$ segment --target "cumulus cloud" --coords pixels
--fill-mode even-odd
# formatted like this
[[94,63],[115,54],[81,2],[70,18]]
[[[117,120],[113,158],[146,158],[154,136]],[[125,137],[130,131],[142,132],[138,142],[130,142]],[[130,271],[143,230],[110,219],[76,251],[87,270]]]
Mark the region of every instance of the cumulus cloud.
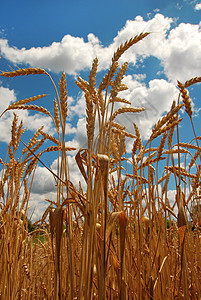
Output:
[[31,216],[31,221],[34,222],[38,221],[43,215],[45,211],[48,207],[51,204],[47,201],[45,201],[46,199],[54,201],[56,201],[57,197],[57,196],[56,192],[51,192],[49,193],[42,193],[44,194],[36,193],[31,193],[29,201],[29,208],[28,213],[29,219]]
[[7,59],[15,63],[26,63],[32,66],[37,67],[46,68],[50,70],[58,72],[64,69],[68,74],[74,74],[79,71],[91,65],[92,59],[95,55],[96,49],[100,48],[98,39],[91,33],[88,37],[88,42],[85,42],[83,38],[75,37],[66,34],[60,42],[53,42],[50,46],[25,49],[26,48],[18,49],[15,47],[9,47],[8,40],[4,39],[0,39],[0,46],[2,55]]
[[46,194],[51,192],[55,192],[56,191],[55,182],[52,174],[44,167],[37,167],[34,178],[32,188],[32,193],[42,194]]
[[[131,64],[136,65],[138,58],[143,59],[150,56],[154,56],[160,60],[167,78],[175,83],[177,79],[183,81],[192,77],[200,75],[201,59],[201,46],[200,42],[201,34],[201,24],[180,24],[171,29],[174,20],[159,13],[157,13],[153,18],[146,21],[141,16],[137,16],[134,20],[128,20],[123,28],[121,29],[108,47],[104,47],[96,36],[92,33],[89,34],[86,42],[83,38],[71,36],[67,33],[60,42],[53,42],[51,45],[42,47],[33,47],[29,49],[24,48],[20,49],[9,45],[8,40],[4,39],[0,39],[0,50],[2,55],[7,59],[18,64],[22,63],[29,64],[30,66],[46,68],[52,71],[58,72],[62,70],[69,74],[77,74],[82,70],[91,67],[92,59],[97,56],[99,59],[99,70],[107,68],[110,63],[114,51],[123,43],[127,40],[136,35],[146,31],[151,33],[149,36],[129,49],[123,56],[122,60],[126,60]],[[196,4],[198,10],[201,4]]]
[[201,42],[200,44],[201,36],[201,21],[198,25],[186,24],[183,23],[178,26],[170,31],[168,38],[165,42],[163,48],[163,53],[159,54],[158,57],[162,62],[164,69],[165,73],[169,79],[175,82],[179,80],[183,82],[193,77],[199,76],[200,72],[201,64]]
[[[23,120],[23,126],[28,130],[34,131],[41,127],[43,124],[45,132],[54,132],[53,129],[52,123],[50,117],[48,117],[40,113],[30,114],[29,111],[23,110],[14,110],[14,111],[17,115],[19,117],[19,121]],[[12,111],[8,111],[4,113],[0,119],[0,141],[4,142],[9,143],[10,139],[11,123],[12,125],[13,117],[13,113]],[[10,104],[17,101],[17,98],[14,90],[4,87],[0,86],[0,114],[2,114]]]
[[16,101],[16,96],[14,90],[10,90],[9,88],[1,87],[0,88],[0,112],[2,113],[11,103]]
[[201,3],[197,3],[195,6],[195,10],[201,10]]
[[[17,114],[19,122],[18,125],[22,119],[23,123],[23,127],[27,130],[34,131],[34,132],[42,126],[44,126],[44,130],[48,133],[53,133],[54,131],[51,120],[49,117],[43,115],[38,113],[31,115],[28,111],[20,110],[15,110],[16,115]],[[7,143],[9,143],[11,134],[10,135],[13,118],[13,112],[9,111],[8,110],[0,119],[0,141]]]
[[145,139],[149,137],[151,130],[152,126],[156,123],[163,113],[169,111],[173,101],[178,93],[176,87],[171,83],[163,79],[157,79],[151,80],[147,86],[143,83],[136,80],[134,76],[129,75],[124,78],[124,83],[129,87],[128,91],[122,92],[122,97],[123,97],[130,101],[132,106],[145,107],[145,112],[134,114],[124,114],[117,117],[119,123],[127,127],[128,131],[133,132],[133,122],[135,122],[139,128],[143,138]]
[[[132,47],[122,56],[121,61],[128,61],[132,66],[137,66],[139,62],[143,62],[151,56],[158,59],[158,63],[162,65],[161,73],[166,74],[166,79],[153,79],[148,82],[146,75],[142,74],[125,76],[124,83],[128,86],[128,90],[121,93],[122,97],[130,101],[132,106],[144,106],[147,111],[137,114],[133,114],[119,115],[115,120],[126,127],[129,132],[134,133],[133,122],[136,122],[142,134],[142,138],[146,139],[149,135],[152,127],[164,113],[170,109],[173,100],[177,98],[178,92],[175,86],[177,79],[182,82],[196,76],[200,76],[201,62],[201,22],[198,24],[177,24],[172,18],[166,17],[158,13],[153,17],[148,20],[144,20],[141,16],[137,16],[134,20],[128,20],[123,28],[119,30],[117,35],[108,47],[104,47],[99,39],[91,32],[86,40],[66,34],[60,42],[53,42],[50,46],[26,48],[19,49],[9,44],[9,40],[0,38],[0,49],[1,55],[14,63],[21,64],[25,64],[35,67],[45,68],[55,72],[59,72],[63,70],[67,73],[73,75],[79,74],[79,72],[91,67],[93,58],[98,57],[99,61],[99,70],[106,69],[109,65],[114,52],[124,42],[137,34],[148,31],[150,35]],[[76,134],[67,145],[79,148],[85,147],[87,141],[86,132],[85,107],[85,100],[83,94],[79,94],[77,99],[69,98],[69,111],[68,122],[66,125],[66,132],[70,135]],[[38,168],[36,178],[33,184],[33,192],[31,196],[31,203],[36,206],[34,215],[39,216],[42,206],[42,201],[46,198],[54,200],[56,199],[52,177],[44,168]],[[30,114],[26,111],[20,111],[19,114],[23,119],[25,127],[30,130],[37,130],[40,126],[45,125],[45,131],[50,133],[52,130],[52,124],[49,118],[38,114]],[[0,110],[2,111],[11,103],[17,100],[14,91],[7,88],[0,87]],[[10,134],[10,125],[12,121],[12,113],[7,113],[0,121],[0,140],[8,142]],[[70,156],[69,161],[70,171],[72,182],[78,184],[79,180],[83,180],[77,167],[73,157]],[[173,203],[174,195],[174,191],[169,191],[170,202]],[[195,8],[197,10],[201,9],[201,4],[197,4]],[[56,162],[53,162],[52,167],[56,169]],[[128,147],[131,151],[131,146],[128,141]],[[43,208],[47,207],[46,203]],[[118,105],[114,108],[117,109]]]
[[[0,114],[3,113],[3,112],[11,103],[16,101],[16,96],[14,90],[12,90],[8,89],[10,88],[0,87]],[[0,141],[6,142],[8,143],[10,139],[11,114],[9,114],[9,117],[4,116],[1,118],[0,119]]]

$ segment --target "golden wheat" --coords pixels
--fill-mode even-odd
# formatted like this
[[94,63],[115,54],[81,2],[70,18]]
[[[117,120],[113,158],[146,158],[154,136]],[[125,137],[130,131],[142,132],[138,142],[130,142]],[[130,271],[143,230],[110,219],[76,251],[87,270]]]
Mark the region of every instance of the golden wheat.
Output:
[[25,69],[19,69],[14,71],[8,72],[2,72],[0,75],[0,76],[7,77],[12,77],[28,75],[44,74],[48,74],[47,73],[44,69],[36,68],[27,68]]
[[[4,75],[8,77],[33,74],[47,74],[55,87],[56,98],[53,102],[53,120],[58,136],[54,138],[51,134],[43,132],[43,128],[38,129],[26,147],[22,140],[24,131],[22,122],[18,122],[18,116],[14,114],[11,131],[11,139],[4,162],[0,159],[3,168],[0,183],[0,298],[29,300],[34,299],[201,299],[200,280],[201,276],[200,209],[200,174],[201,166],[198,161],[200,151],[199,142],[201,138],[196,136],[188,143],[182,143],[179,138],[179,128],[178,112],[185,104],[176,105],[174,100],[170,111],[155,124],[148,141],[142,140],[139,128],[134,123],[134,134],[127,133],[124,124],[113,122],[117,116],[124,113],[144,111],[144,108],[121,107],[115,111],[116,102],[128,104],[126,99],[118,97],[118,92],[128,88],[121,82],[127,68],[127,62],[118,69],[118,60],[127,49],[148,35],[142,33],[119,47],[115,53],[110,68],[96,90],[98,59],[94,58],[88,82],[78,77],[77,84],[83,92],[86,102],[86,126],[88,142],[85,149],[78,149],[75,159],[87,187],[77,180],[78,191],[69,179],[68,158],[66,152],[75,150],[75,147],[66,147],[65,134],[65,124],[68,116],[66,76],[62,74],[59,86],[60,97],[50,75],[41,69],[21,69]],[[35,172],[38,161],[44,166],[40,156],[57,150],[58,164],[57,175],[47,168],[54,177],[58,194],[51,199],[46,199],[48,206],[42,217],[30,226],[28,218],[28,211]],[[32,98],[26,98],[10,105],[11,110],[17,106],[38,111],[41,107],[26,105]],[[134,139],[131,153],[127,152],[126,137]],[[198,77],[189,80],[183,85],[184,89],[201,80]],[[186,168],[197,167],[196,172],[189,173]],[[25,147],[20,154],[20,139]],[[176,140],[176,145],[172,145],[173,135]],[[177,152],[178,166],[174,156]],[[47,114],[44,107],[40,112]],[[163,159],[167,159],[162,164],[158,162]],[[171,197],[175,190],[175,200]],[[48,143],[44,149],[43,141]],[[167,138],[168,149],[165,148]],[[153,140],[160,136],[158,141]],[[38,139],[41,134],[43,139]]]

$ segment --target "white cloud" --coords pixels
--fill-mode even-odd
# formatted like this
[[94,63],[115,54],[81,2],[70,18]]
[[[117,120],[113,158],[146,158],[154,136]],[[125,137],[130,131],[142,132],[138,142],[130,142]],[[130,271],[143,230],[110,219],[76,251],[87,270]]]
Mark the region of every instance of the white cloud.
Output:
[[201,3],[197,3],[195,6],[195,10],[201,10]]
[[91,65],[92,59],[95,55],[96,49],[100,47],[98,39],[91,33],[88,37],[88,42],[84,42],[84,38],[74,37],[66,34],[60,42],[53,42],[50,46],[25,49],[26,48],[18,49],[15,47],[9,47],[7,39],[0,39],[0,46],[2,55],[9,60],[15,63],[26,63],[32,66],[37,67],[46,68],[56,72],[63,70],[70,74],[74,74],[79,71]]
[[11,103],[16,101],[16,96],[14,90],[9,90],[11,89],[7,88],[1,86],[0,89],[0,115]]
[[51,192],[55,192],[56,191],[55,182],[52,174],[44,167],[37,167],[34,178],[32,188],[32,193],[42,194],[46,194]]
[[[51,135],[54,131],[51,120],[50,118],[41,114],[37,113],[33,115],[30,115],[28,111],[24,110],[14,110],[18,117],[18,126],[21,120],[23,121],[23,126],[26,130],[35,131],[41,127],[42,126],[44,126],[44,131],[50,134],[51,132]],[[9,143],[10,139],[10,135],[13,118],[13,112],[9,111],[8,110],[0,119],[0,141],[4,142]]]
[[39,194],[33,193],[31,193],[29,201],[29,208],[28,213],[29,219],[31,216],[31,221],[34,222],[38,221],[43,215],[45,211],[50,204],[48,201],[45,201],[46,199],[54,201],[57,199],[56,192],[51,192],[49,193],[44,194],[37,193]]
[[[46,199],[51,200],[55,202],[57,201],[57,194],[55,182],[52,174],[44,167],[37,167],[34,177],[30,198],[29,203],[29,217],[33,212],[32,222],[39,220],[43,214],[46,209],[50,204],[49,202],[45,201]],[[68,158],[68,163],[70,172],[70,179],[73,184],[79,189],[79,181],[80,181],[84,190],[86,189],[86,184],[78,168],[76,163],[75,158],[69,155]],[[51,168],[53,172],[57,173],[57,158],[51,163]]]
[[[9,143],[10,139],[10,135],[11,127],[13,119],[13,112],[17,113],[19,123],[22,119],[24,128],[27,130],[35,131],[43,125],[46,132],[50,133],[54,132],[54,130],[52,126],[53,125],[51,119],[43,114],[38,113],[32,114],[29,113],[29,111],[23,110],[15,110],[11,111],[8,111],[4,113],[0,119],[0,141],[4,142]],[[14,90],[9,90],[11,89],[7,88],[1,86],[0,89],[0,114],[2,114],[10,104],[17,101],[17,99]]]
[[[201,24],[174,24],[174,28],[170,28],[174,20],[157,13],[154,17],[146,21],[139,15],[133,20],[128,20],[123,28],[121,29],[108,47],[104,47],[99,40],[94,34],[90,33],[86,42],[83,38],[65,35],[60,42],[53,42],[50,46],[18,49],[9,45],[8,39],[0,39],[0,47],[1,55],[14,63],[24,63],[34,67],[39,67],[51,70],[57,72],[64,70],[66,73],[75,75],[89,67],[90,69],[93,58],[97,56],[99,60],[99,70],[104,69],[109,66],[113,54],[119,46],[127,40],[139,33],[148,31],[152,33],[142,41],[130,48],[123,56],[121,61],[127,60],[130,64],[135,65],[140,61],[146,63],[144,60],[151,56],[156,57],[163,68],[162,72],[167,76],[167,80],[161,79],[150,80],[146,86],[142,81],[146,79],[144,74],[125,76],[124,83],[130,88],[120,94],[131,102],[133,106],[143,106],[147,109],[144,113],[120,115],[115,120],[123,125],[126,125],[128,131],[135,134],[132,123],[136,122],[140,129],[143,138],[147,138],[151,131],[152,126],[158,121],[162,114],[170,109],[172,102],[178,94],[175,85],[177,79],[183,82],[186,80],[196,76],[200,76],[201,62]],[[68,122],[75,117],[79,119],[74,127],[71,122],[66,124],[66,134],[75,134],[73,141],[68,142],[67,145],[79,148],[86,146],[87,139],[86,134],[85,105],[85,98],[81,93],[75,101],[69,97],[69,101]],[[44,201],[45,198],[56,200],[56,194],[54,190],[54,184],[52,176],[48,171],[43,168],[37,168],[37,174],[33,186],[30,203],[31,207],[36,206],[34,214],[36,220],[48,205]],[[35,130],[45,124],[45,132],[50,133],[53,129],[49,118],[41,114],[30,115],[27,111],[20,111],[16,113],[23,119],[25,127],[30,130]],[[12,120],[12,114],[8,112],[0,121],[0,140],[9,142],[10,136],[10,128]],[[1,113],[10,103],[17,100],[14,91],[7,88],[0,87],[0,109]],[[70,156],[69,161],[71,179],[74,184],[78,184],[79,180],[84,181],[78,169],[74,158]],[[168,191],[168,196],[172,205],[174,199],[175,191]],[[52,168],[56,170],[56,162],[53,162]],[[200,9],[201,4],[197,4],[195,9]],[[132,146],[128,144],[130,150]]]
[[88,41],[85,42],[83,38],[75,37],[66,34],[60,42],[53,42],[51,45],[42,47],[33,47],[29,49],[24,48],[20,49],[9,46],[7,39],[0,39],[0,47],[2,55],[7,59],[15,63],[26,63],[32,66],[44,68],[57,72],[63,70],[70,74],[75,74],[81,70],[90,67],[93,59],[97,56],[100,61],[99,69],[108,67],[114,51],[123,43],[135,35],[139,34],[143,31],[149,31],[157,34],[150,38],[151,37],[146,38],[146,42],[141,42],[130,50],[124,55],[124,59],[128,59],[131,63],[136,64],[137,55],[150,55],[156,49],[155,45],[163,42],[164,36],[169,29],[172,22],[172,18],[166,18],[160,14],[156,14],[153,19],[146,22],[142,17],[138,16],[133,20],[127,21],[125,25],[118,33],[109,47],[103,47],[98,38],[91,33],[88,36]]
[[[0,114],[3,113],[3,112],[11,103],[16,101],[16,96],[14,91],[4,87],[0,87]],[[0,119],[0,141],[7,142],[7,144],[10,140],[11,121],[13,117],[12,116],[9,112],[7,116],[3,115]]]
[[201,42],[200,44],[201,36],[201,23],[197,25],[187,24],[182,23],[177,27],[171,30],[169,34],[168,38],[164,43],[161,53],[158,53],[158,58],[161,59],[164,69],[165,73],[169,79],[175,82],[178,80],[184,82],[189,79],[200,75],[201,63]]
[[174,84],[170,83],[163,79],[155,79],[150,81],[148,86],[135,80],[135,76],[128,75],[123,79],[124,83],[130,88],[126,91],[122,92],[122,96],[131,102],[131,106],[137,106],[146,108],[145,112],[134,114],[127,114],[117,117],[119,123],[127,127],[128,131],[134,134],[133,125],[134,121],[139,127],[143,138],[148,138],[150,134],[152,126],[156,123],[163,113],[169,111],[173,101],[178,93],[176,88],[175,88]]
[[[195,76],[200,76],[201,60],[201,46],[200,42],[201,36],[201,24],[186,24],[182,23],[171,30],[171,26],[175,21],[171,18],[166,17],[158,12],[152,19],[145,21],[141,16],[137,16],[134,20],[128,20],[125,25],[118,33],[111,44],[107,47],[103,46],[95,35],[90,33],[86,42],[83,38],[65,35],[60,42],[53,42],[50,46],[17,49],[16,47],[9,46],[7,39],[0,39],[0,47],[1,53],[4,57],[13,62],[18,64],[23,63],[36,67],[41,67],[57,72],[63,70],[70,74],[76,74],[80,71],[90,67],[93,59],[97,56],[99,59],[99,70],[107,68],[110,63],[114,51],[124,42],[137,34],[147,31],[151,33],[150,35],[129,49],[123,56],[123,61],[126,60],[134,65],[137,63],[138,59],[143,59],[150,56],[154,56],[160,60],[164,68],[164,71],[169,80],[176,82],[177,79],[183,81]],[[198,9],[201,4],[197,4]]]
[[[14,63],[26,63],[32,66],[45,68],[56,72],[63,70],[70,74],[76,74],[80,71],[90,67],[93,59],[97,56],[99,59],[99,70],[106,68],[110,64],[111,58],[114,52],[124,42],[137,34],[147,31],[151,33],[149,36],[132,47],[124,54],[122,59],[127,61],[135,65],[138,59],[143,59],[150,56],[154,56],[160,60],[164,68],[164,71],[169,80],[176,82],[177,79],[183,81],[195,76],[200,76],[201,60],[201,43],[200,45],[201,32],[200,28],[201,23],[196,25],[183,23],[171,29],[174,20],[157,13],[152,19],[145,21],[141,16],[137,16],[134,20],[128,20],[125,25],[118,33],[111,44],[107,47],[103,46],[95,35],[90,33],[86,42],[83,38],[70,36],[66,34],[60,42],[53,42],[50,46],[17,49],[16,47],[9,46],[7,39],[0,39],[0,49],[3,56]],[[198,3],[197,7],[200,7]]]

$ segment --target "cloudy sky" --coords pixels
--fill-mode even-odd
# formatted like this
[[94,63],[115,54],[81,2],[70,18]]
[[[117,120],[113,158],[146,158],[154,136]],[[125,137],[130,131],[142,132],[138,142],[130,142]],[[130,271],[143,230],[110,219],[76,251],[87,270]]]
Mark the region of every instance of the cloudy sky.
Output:
[[[113,53],[123,42],[142,32],[150,32],[150,35],[127,51],[121,58],[121,62],[128,61],[129,66],[123,82],[130,88],[121,95],[135,106],[145,106],[146,112],[132,120],[130,116],[119,118],[118,122],[126,125],[129,131],[134,134],[132,123],[134,121],[139,125],[144,142],[149,135],[152,127],[164,113],[170,109],[173,100],[178,98],[177,79],[183,83],[192,77],[201,76],[201,5],[200,1],[181,0],[177,1],[145,0],[138,1],[132,0],[112,0],[107,1],[77,0],[72,1],[60,0],[28,1],[1,0],[0,19],[0,71],[10,71],[18,68],[33,67],[39,67],[48,70],[57,85],[62,71],[66,72],[67,77],[69,112],[66,128],[68,144],[79,148],[84,146],[86,142],[83,128],[85,124],[85,105],[83,96],[74,82],[78,75],[87,80],[93,59],[97,57],[99,61],[98,70],[101,78],[110,64]],[[52,101],[55,97],[54,91],[48,78],[42,75],[20,78],[8,79],[0,78],[0,113],[2,113],[10,103],[39,94],[48,94],[45,98],[36,103],[52,110]],[[43,167],[38,167],[30,203],[35,210],[36,219],[44,209],[45,205],[43,199],[48,198],[54,199],[54,180]],[[26,143],[36,130],[44,124],[44,131],[54,134],[54,129],[50,119],[39,114],[32,114],[24,111],[17,114],[23,120],[24,126],[27,130],[24,139]],[[5,155],[7,144],[10,139],[10,126],[13,117],[12,113],[7,112],[0,120],[0,136],[1,156]],[[189,89],[194,111],[194,122],[198,129],[201,104],[200,103],[200,85]],[[181,127],[181,140],[188,142],[193,133],[188,120]],[[71,180],[78,183],[79,177],[74,161],[74,157],[69,157],[69,163],[71,170]],[[54,169],[55,163],[54,158],[50,156],[50,162]],[[45,157],[43,162],[48,163]]]

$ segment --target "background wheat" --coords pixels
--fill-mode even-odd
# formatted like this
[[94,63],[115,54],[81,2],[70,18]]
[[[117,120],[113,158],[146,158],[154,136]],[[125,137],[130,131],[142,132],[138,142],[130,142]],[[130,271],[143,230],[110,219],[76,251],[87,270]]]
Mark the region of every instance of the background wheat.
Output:
[[[146,38],[149,33],[141,33],[120,46],[114,54],[110,68],[97,88],[96,82],[98,59],[94,58],[88,82],[79,77],[75,83],[84,92],[86,104],[86,127],[88,142],[87,149],[77,149],[76,161],[88,189],[84,191],[82,181],[78,190],[70,179],[67,152],[76,149],[65,145],[65,124],[68,117],[67,90],[66,78],[63,72],[59,85],[59,92],[51,77],[45,70],[29,68],[10,72],[2,72],[0,76],[11,77],[23,75],[42,74],[48,76],[54,86],[56,97],[53,101],[53,113],[42,106],[28,104],[45,96],[41,95],[15,102],[5,110],[24,109],[36,111],[51,117],[56,129],[56,137],[45,133],[42,126],[31,138],[27,146],[20,152],[19,145],[24,133],[23,124],[14,113],[11,131],[11,139],[6,157],[1,159],[2,171],[0,185],[0,298],[5,299],[162,299],[201,299],[201,232],[200,195],[201,191],[200,170],[200,153],[199,138],[195,133],[189,97],[186,88],[200,81],[200,76],[178,85],[183,103],[178,105],[174,102],[169,112],[156,123],[147,142],[143,143],[138,126],[134,123],[134,133],[127,132],[125,126],[117,123],[115,119],[120,114],[133,114],[143,112],[144,108],[130,107],[130,102],[119,96],[119,92],[127,88],[122,82],[128,63],[119,66],[119,59],[127,49]],[[58,197],[54,200],[46,199],[49,205],[42,218],[31,226],[27,217],[30,196],[35,172],[38,162],[42,163],[42,157],[53,151],[58,151],[57,175],[47,167],[54,177]],[[184,121],[177,116],[184,105],[186,109],[187,115],[191,120],[195,144],[191,143],[182,143],[179,139],[179,124]],[[172,206],[168,193],[173,183],[177,194]],[[126,138],[131,139],[133,143],[131,156],[127,153]],[[186,161],[187,155],[191,159],[189,167],[181,167],[182,160]],[[180,164],[176,165],[174,155],[180,158]],[[173,145],[173,135],[177,136],[177,142]],[[45,147],[47,139],[52,145]],[[116,103],[128,106],[116,107]],[[195,164],[196,172],[191,172]]]

